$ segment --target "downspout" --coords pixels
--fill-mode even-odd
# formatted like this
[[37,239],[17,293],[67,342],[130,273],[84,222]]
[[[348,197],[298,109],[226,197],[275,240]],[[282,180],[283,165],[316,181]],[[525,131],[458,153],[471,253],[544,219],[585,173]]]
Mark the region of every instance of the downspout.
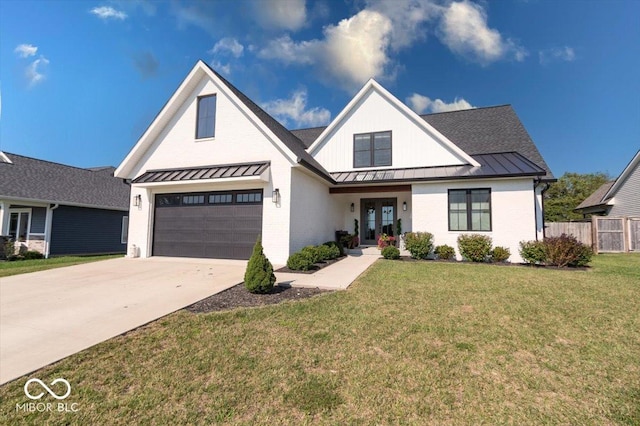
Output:
[[536,203],[537,205],[537,199],[536,190],[538,186],[543,185],[545,187],[541,190],[540,195],[541,199],[542,229],[543,240],[545,237],[546,229],[544,219],[544,194],[550,186],[547,182],[542,182],[540,178],[538,178],[537,181],[534,181],[534,212],[536,227],[536,231],[535,233],[536,237],[536,241],[538,241],[537,223],[538,217],[537,208]]
[[53,211],[59,207],[59,203],[57,203],[47,209],[46,219],[45,238],[45,258],[49,258],[50,250],[51,235],[53,215]]

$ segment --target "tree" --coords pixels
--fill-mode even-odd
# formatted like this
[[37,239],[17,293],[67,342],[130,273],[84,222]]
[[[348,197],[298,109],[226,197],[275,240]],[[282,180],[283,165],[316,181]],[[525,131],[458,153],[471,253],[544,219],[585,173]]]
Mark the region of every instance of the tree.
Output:
[[269,293],[273,287],[276,280],[273,270],[273,266],[269,260],[264,254],[260,236],[259,236],[254,246],[252,255],[248,263],[244,278],[245,286],[250,293]]
[[570,173],[566,173],[555,182],[551,184],[549,188],[545,193],[545,221],[552,222],[579,220],[583,218],[582,214],[573,211],[576,207],[602,185],[612,179],[605,173],[598,172],[588,174]]

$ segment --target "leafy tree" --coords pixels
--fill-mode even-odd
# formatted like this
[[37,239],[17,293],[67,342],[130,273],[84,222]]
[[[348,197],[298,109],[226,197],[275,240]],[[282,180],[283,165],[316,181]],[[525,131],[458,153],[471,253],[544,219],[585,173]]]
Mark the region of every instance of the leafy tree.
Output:
[[269,260],[264,254],[260,236],[259,236],[254,246],[252,255],[248,263],[244,278],[245,287],[252,293],[269,293],[273,287],[276,280],[273,270],[273,266]]
[[606,173],[597,172],[588,174],[570,173],[566,173],[555,182],[551,184],[549,188],[545,193],[545,221],[552,222],[579,220],[583,218],[582,214],[573,211],[576,207],[603,184],[611,179]]

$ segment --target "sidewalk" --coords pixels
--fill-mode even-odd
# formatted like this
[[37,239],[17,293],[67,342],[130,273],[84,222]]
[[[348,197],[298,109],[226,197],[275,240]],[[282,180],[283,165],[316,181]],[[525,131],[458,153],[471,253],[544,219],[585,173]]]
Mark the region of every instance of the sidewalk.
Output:
[[378,249],[374,247],[354,250],[345,258],[335,263],[312,274],[294,273],[281,273],[275,272],[277,284],[282,284],[289,285],[293,287],[307,287],[334,290],[343,290],[349,287],[353,281],[378,259],[381,257]]

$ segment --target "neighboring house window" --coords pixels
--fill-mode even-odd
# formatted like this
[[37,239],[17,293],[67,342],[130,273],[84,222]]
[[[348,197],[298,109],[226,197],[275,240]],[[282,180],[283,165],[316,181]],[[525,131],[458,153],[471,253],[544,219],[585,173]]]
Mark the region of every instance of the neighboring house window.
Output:
[[354,135],[354,168],[365,167],[392,166],[392,154],[391,131],[380,132]]
[[13,212],[10,214],[9,227],[9,236],[15,241],[26,242],[29,230],[29,221],[30,217],[29,212]]
[[197,139],[214,137],[215,135],[216,95],[209,95],[198,98],[197,113],[197,122],[196,137]]
[[449,231],[491,231],[491,189],[464,189],[462,190],[449,190]]
[[121,243],[125,245],[128,241],[128,227],[129,217],[127,216],[123,216],[122,220],[121,239]]

